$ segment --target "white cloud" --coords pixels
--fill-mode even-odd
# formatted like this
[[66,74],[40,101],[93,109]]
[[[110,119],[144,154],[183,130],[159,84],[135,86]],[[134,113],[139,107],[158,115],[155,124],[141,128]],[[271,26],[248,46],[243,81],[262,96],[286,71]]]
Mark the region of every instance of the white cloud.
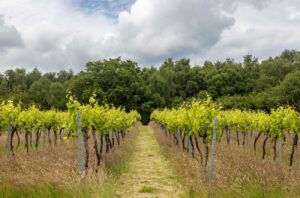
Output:
[[286,48],[299,49],[300,41],[298,34],[300,30],[300,19],[299,14],[300,4],[299,0],[209,0],[137,0],[129,10],[120,12],[117,18],[110,18],[97,11],[87,12],[80,9],[74,4],[75,0],[12,0],[8,1],[0,0],[0,15],[4,15],[0,19],[0,71],[18,66],[29,68],[38,67],[45,71],[54,71],[71,68],[77,71],[83,69],[86,61],[121,56],[138,61],[142,65],[158,64],[168,57],[178,58],[185,57],[191,57],[193,63],[201,64],[205,60],[222,60],[229,57],[241,60],[245,54],[250,53],[258,57],[263,58],[276,55]]
[[230,27],[234,22],[233,18],[223,15],[215,2],[203,0],[192,0],[188,1],[182,0],[154,0],[150,1],[146,0],[139,0],[132,6],[130,13],[126,12],[121,13],[119,17],[118,29],[120,33],[119,40],[126,48],[126,53],[141,62],[150,63],[156,60],[161,61],[167,57],[177,57],[193,53],[200,53],[208,49],[220,40],[221,33],[226,29]]
[[30,69],[34,67],[37,67],[44,71],[56,71],[60,69],[67,69],[71,68],[77,71],[83,68],[84,64],[89,60],[96,58],[105,58],[101,56],[101,47],[100,43],[108,32],[113,32],[114,26],[112,20],[98,13],[87,14],[77,9],[72,4],[72,0],[41,0],[37,1],[33,0],[13,0],[9,1],[1,2],[0,7],[0,14],[4,15],[7,24],[14,25],[20,32],[24,41],[24,48],[13,48],[8,50],[4,53],[0,54],[0,66],[2,71],[8,68],[13,68],[17,66],[23,66]]
[[271,56],[279,55],[284,49],[296,49],[300,50],[300,39],[299,35],[300,27],[300,21],[295,19],[291,20],[289,15],[295,13],[300,7],[300,2],[296,2],[295,0],[284,0],[286,1],[273,0],[272,2],[268,2],[264,8],[260,9],[254,9],[248,4],[241,4],[233,14],[233,16],[236,20],[235,25],[229,30],[224,32],[220,41],[205,54],[201,57],[197,57],[197,55],[193,55],[193,62],[201,62],[206,59],[211,60],[224,60],[229,57],[241,62],[244,55],[251,54],[262,60]]

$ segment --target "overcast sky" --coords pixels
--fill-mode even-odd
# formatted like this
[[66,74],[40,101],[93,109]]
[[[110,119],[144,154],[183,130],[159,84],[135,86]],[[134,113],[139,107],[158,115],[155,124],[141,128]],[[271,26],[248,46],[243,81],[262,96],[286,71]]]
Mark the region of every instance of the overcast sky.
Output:
[[204,60],[223,60],[229,57],[239,61],[247,54],[252,54],[261,59],[277,55],[285,49],[300,49],[300,0],[105,0],[0,0],[0,72],[9,68],[24,67],[29,70],[36,66],[43,71],[57,71],[63,69],[72,69],[77,72],[84,69],[86,61],[104,59],[120,56],[134,60],[142,66],[160,65],[165,59],[170,57],[177,59],[185,57],[191,59],[192,64],[202,64]]

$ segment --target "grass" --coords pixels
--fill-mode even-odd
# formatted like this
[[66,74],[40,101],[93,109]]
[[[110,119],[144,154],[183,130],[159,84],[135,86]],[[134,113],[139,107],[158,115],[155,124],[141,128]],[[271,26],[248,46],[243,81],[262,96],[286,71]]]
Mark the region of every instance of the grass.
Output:
[[169,163],[165,158],[161,152],[160,148],[154,136],[152,129],[148,126],[143,126],[136,140],[135,151],[133,154],[132,158],[128,164],[128,169],[122,176],[119,181],[119,185],[117,187],[117,195],[120,197],[148,197],[147,193],[151,194],[152,197],[178,197],[183,194],[185,194],[185,188],[177,181],[177,177],[174,177],[174,173]]
[[39,197],[48,198],[77,198],[94,197],[109,198],[113,197],[113,189],[111,188],[110,181],[102,186],[94,184],[93,186],[86,185],[79,186],[75,185],[69,189],[59,188],[56,184],[52,183],[35,185],[29,185],[22,187],[15,186],[9,185],[0,185],[0,197],[5,198],[41,198]]
[[116,146],[112,151],[104,156],[106,163],[102,163],[96,174],[95,167],[96,162],[93,148],[92,141],[90,147],[91,154],[90,159],[90,168],[82,181],[78,172],[77,151],[76,142],[70,141],[63,144],[58,143],[55,147],[49,146],[41,148],[37,151],[33,150],[28,153],[25,152],[19,153],[14,157],[0,157],[0,197],[8,198],[21,197],[38,198],[42,197],[51,198],[61,197],[72,198],[96,197],[109,198],[114,197],[115,189],[115,184],[120,176],[126,168],[126,164],[130,157],[133,150],[134,144],[133,144],[139,124],[137,124],[121,143],[120,147]]
[[22,187],[13,186],[5,184],[1,184],[0,187],[0,197],[7,198],[29,198],[27,197],[34,198],[38,198],[42,197],[49,198],[64,197],[68,198],[68,197],[72,198],[72,193],[70,192],[64,191],[58,188],[55,184],[51,183],[43,185],[37,185]]
[[[15,155],[25,154],[26,152],[25,146],[24,134],[20,134],[20,144],[18,147],[17,137],[18,136],[14,135],[13,142],[13,151]],[[48,140],[44,142],[41,139],[40,141],[37,149],[36,149],[34,141],[34,137],[33,140],[32,144],[29,144],[29,152],[30,152],[43,149],[50,147],[52,146],[50,144],[49,146]],[[7,140],[7,136],[5,132],[3,136],[2,134],[0,137],[0,157],[7,155],[7,150],[6,146]],[[64,139],[64,143],[71,142],[74,140],[72,138],[68,139]],[[60,139],[58,139],[58,144],[60,144]],[[54,140],[52,140],[52,144],[54,144]]]
[[[126,171],[128,167],[128,163],[132,157],[133,151],[134,153],[136,134],[130,134],[135,137],[127,137],[128,140],[123,147],[118,149],[119,153],[112,153],[114,154],[110,156],[110,158],[106,163],[106,171],[108,172],[109,176],[108,180],[104,183],[102,185],[102,189],[99,194],[98,192],[99,197],[105,198],[109,198],[114,197],[116,192],[115,190],[119,179],[122,174]],[[138,129],[141,126],[137,126]],[[134,132],[137,133],[137,131]]]
[[[212,197],[231,197],[235,198],[242,197],[289,197],[300,197],[300,170],[299,161],[300,153],[296,151],[295,162],[294,166],[290,167],[285,163],[281,163],[272,159],[272,145],[269,141],[267,149],[269,155],[266,160],[261,160],[260,150],[262,141],[259,141],[257,155],[253,151],[253,141],[247,147],[239,146],[235,143],[228,145],[225,140],[217,143],[217,156],[215,166],[215,176],[214,193]],[[182,181],[188,189],[188,197],[207,197],[208,187],[208,183],[207,176],[209,167],[205,170],[200,163],[198,151],[195,151],[196,158],[192,158],[185,152],[173,145],[169,138],[165,136],[159,128],[152,124],[151,125],[156,132],[156,137],[165,155],[171,162],[176,172],[182,177]],[[290,143],[285,146],[285,157],[287,158],[290,151]],[[203,142],[199,140],[202,152],[204,151]]]
[[139,193],[151,193],[155,192],[156,189],[150,186],[143,186],[139,191]]
[[251,197],[260,198],[282,198],[299,197],[299,192],[300,190],[292,191],[285,191],[281,188],[280,187],[268,189],[266,189],[262,186],[255,184],[249,183],[241,185],[241,190],[238,192],[233,193],[223,190],[216,190],[214,194],[215,197],[233,198],[237,198],[241,197],[246,198],[253,198]]

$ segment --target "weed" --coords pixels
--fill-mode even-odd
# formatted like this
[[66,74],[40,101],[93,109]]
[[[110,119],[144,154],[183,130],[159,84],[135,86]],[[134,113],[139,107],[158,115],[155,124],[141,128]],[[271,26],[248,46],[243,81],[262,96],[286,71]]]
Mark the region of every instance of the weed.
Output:
[[151,193],[155,192],[156,189],[150,186],[143,186],[139,191],[139,193]]

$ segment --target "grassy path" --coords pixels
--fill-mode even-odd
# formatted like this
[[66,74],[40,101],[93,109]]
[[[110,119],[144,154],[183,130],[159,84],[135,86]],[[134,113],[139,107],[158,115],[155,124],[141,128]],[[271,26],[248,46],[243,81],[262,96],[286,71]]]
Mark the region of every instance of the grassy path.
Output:
[[160,150],[160,148],[155,138],[153,130],[148,126],[144,126],[140,128],[140,131],[136,140],[136,144],[134,152],[132,157],[128,163],[128,168],[124,174],[120,178],[116,187],[116,193],[117,197],[122,197],[126,198],[131,197],[164,197],[162,198],[171,197],[184,197],[185,193],[183,187],[178,180],[178,177],[174,173],[171,167],[169,162],[163,155]]

